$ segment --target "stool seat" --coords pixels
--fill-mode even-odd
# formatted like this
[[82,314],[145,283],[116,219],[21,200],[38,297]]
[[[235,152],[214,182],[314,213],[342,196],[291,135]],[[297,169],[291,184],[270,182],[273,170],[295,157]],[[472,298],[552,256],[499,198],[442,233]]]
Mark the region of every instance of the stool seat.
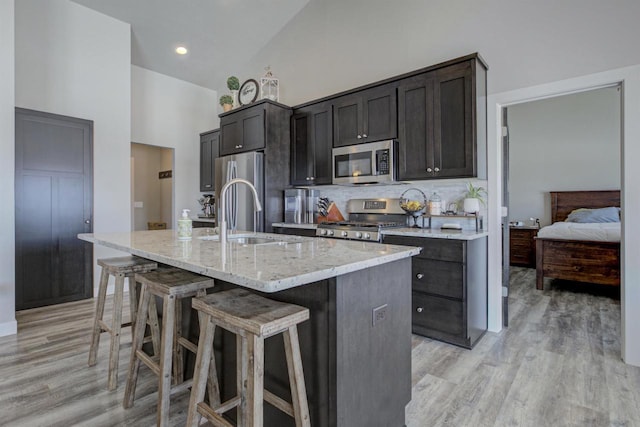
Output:
[[[163,315],[159,357],[151,357],[142,349],[144,329],[142,322],[138,322],[134,330],[131,354],[123,405],[127,409],[134,403],[140,361],[148,366],[158,377],[157,426],[169,426],[170,394],[186,389],[191,385],[191,381],[184,382],[183,364],[184,360],[183,348],[196,352],[198,346],[182,336],[182,299],[196,296],[205,297],[207,289],[214,287],[213,279],[174,267],[162,266],[156,270],[144,273],[136,273],[135,278],[141,285],[140,300],[137,315],[140,320],[149,310],[149,306],[157,296],[163,299]],[[211,395],[218,395],[217,383],[209,381]],[[210,366],[215,370],[215,363]]]
[[303,307],[265,298],[243,289],[233,289],[228,291],[220,292],[194,299],[192,303],[193,308],[213,317],[216,325],[242,336],[245,331],[257,336],[266,338],[282,332],[292,326],[309,319],[309,310]]
[[[297,330],[297,324],[309,319],[309,310],[306,308],[265,298],[243,289],[234,289],[192,299],[192,304],[200,315],[200,335],[193,382],[188,411],[187,426],[192,427],[199,425],[199,417],[204,416],[212,425],[226,427],[232,426],[222,415],[231,409],[237,407],[237,426],[242,427],[263,427],[263,401],[266,401],[281,411],[294,418],[296,427],[310,427],[310,419]],[[220,402],[220,395],[209,395],[209,403],[204,402],[205,383],[212,377],[217,381],[217,374],[209,365],[209,361],[216,363],[212,349],[215,332],[217,325],[236,334],[237,359],[236,364],[236,396],[224,402]],[[289,378],[292,402],[288,402],[264,388],[264,341],[267,337],[282,333]]]
[[106,269],[108,273],[114,275],[118,274],[133,275],[136,273],[145,273],[157,269],[158,265],[156,262],[135,256],[125,256],[123,257],[118,257],[99,259],[97,260],[97,264],[104,269]]
[[154,271],[146,272],[136,275],[136,281],[145,285],[156,294],[180,297],[195,296],[200,291],[213,287],[213,279],[188,271],[173,267],[163,266]]
[[[117,388],[117,381],[121,327],[134,326],[136,318],[136,309],[137,303],[135,282],[131,281],[136,273],[152,271],[158,267],[157,262],[134,256],[117,257],[98,259],[97,263],[102,269],[97,298],[92,331],[88,365],[93,367],[97,362],[97,356],[101,332],[108,332],[111,338],[110,347],[108,379],[108,390],[113,390]],[[115,280],[112,325],[107,325],[103,320],[109,276],[114,276]],[[131,323],[122,323],[122,314],[124,283],[126,277],[129,283],[129,290]],[[156,331],[152,330],[155,346]]]

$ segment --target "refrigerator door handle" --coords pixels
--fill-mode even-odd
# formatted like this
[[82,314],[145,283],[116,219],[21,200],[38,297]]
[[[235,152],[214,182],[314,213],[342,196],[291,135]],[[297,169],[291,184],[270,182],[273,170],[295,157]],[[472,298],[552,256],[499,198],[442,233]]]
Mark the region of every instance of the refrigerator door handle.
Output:
[[[228,222],[230,230],[236,230],[237,226],[238,199],[237,194],[237,187],[234,185],[229,193],[228,208],[227,217],[229,218]],[[235,160],[231,160],[228,162],[227,177],[227,182],[233,179],[237,178],[237,163]]]

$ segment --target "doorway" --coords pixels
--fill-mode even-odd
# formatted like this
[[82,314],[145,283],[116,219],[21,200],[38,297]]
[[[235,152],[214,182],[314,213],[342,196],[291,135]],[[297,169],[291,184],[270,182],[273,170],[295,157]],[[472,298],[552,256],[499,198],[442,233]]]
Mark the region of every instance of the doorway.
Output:
[[[538,226],[551,225],[551,212],[550,191],[584,190],[608,190],[621,188],[621,85],[611,85],[603,87],[524,102],[502,107],[503,139],[503,204],[508,207],[508,218],[504,218],[503,246],[509,248],[510,242],[515,244],[503,255],[503,289],[508,289],[510,272],[509,265],[535,269],[535,244],[534,239]],[[509,301],[506,297],[503,306],[505,316]],[[503,318],[506,327],[507,319]]]
[[15,243],[16,265],[16,310],[32,308],[89,298],[93,296],[92,280],[93,246],[79,240],[76,234],[92,232],[93,182],[92,160],[93,140],[93,122],[86,120],[30,110],[15,108]]
[[173,229],[173,175],[174,153],[173,149],[132,142],[131,147],[131,173],[132,179],[131,183],[132,207],[132,230],[136,231],[152,229]]

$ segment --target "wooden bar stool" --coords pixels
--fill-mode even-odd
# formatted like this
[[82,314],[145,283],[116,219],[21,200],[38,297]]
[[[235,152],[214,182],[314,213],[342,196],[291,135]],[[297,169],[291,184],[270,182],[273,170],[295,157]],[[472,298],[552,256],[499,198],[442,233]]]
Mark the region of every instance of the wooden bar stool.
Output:
[[[142,349],[144,329],[144,322],[138,321],[134,330],[132,347],[123,405],[126,409],[133,406],[140,362],[148,366],[159,378],[157,426],[169,426],[169,416],[170,394],[184,390],[191,386],[191,380],[185,382],[183,368],[184,357],[183,348],[197,353],[197,345],[182,336],[182,299],[197,296],[206,296],[206,290],[214,286],[213,279],[174,267],[163,266],[152,272],[136,274],[136,281],[141,283],[140,300],[137,315],[139,321],[149,310],[149,305],[157,295],[163,299],[162,327],[159,357],[151,357]],[[218,390],[210,387],[210,394],[219,395]]]
[[[88,366],[94,366],[97,362],[97,356],[101,332],[108,332],[111,338],[110,345],[108,379],[108,390],[113,390],[117,388],[117,382],[121,328],[134,325],[137,305],[136,290],[134,275],[139,272],[148,272],[157,268],[157,263],[146,259],[131,256],[99,259],[98,264],[102,269],[94,318],[89,355]],[[110,275],[115,277],[115,285],[112,323],[110,327],[103,320],[108,281]],[[122,313],[124,286],[124,277],[128,278],[130,303],[131,322],[122,323]]]
[[[296,426],[310,426],[309,413],[297,331],[297,324],[309,319],[309,309],[299,306],[267,299],[242,289],[234,289],[192,299],[192,306],[204,315],[200,323],[200,336],[187,422],[187,426],[194,427],[198,425],[200,416],[204,417],[215,426],[232,426],[221,414],[237,406],[238,426],[259,427],[263,426],[263,399],[295,419]],[[209,366],[216,325],[236,334],[237,356],[237,372],[236,377],[238,396],[220,404],[219,395],[206,404],[203,400],[207,375],[212,376]],[[264,339],[280,333],[284,334],[284,342],[292,399],[290,403],[264,389]]]

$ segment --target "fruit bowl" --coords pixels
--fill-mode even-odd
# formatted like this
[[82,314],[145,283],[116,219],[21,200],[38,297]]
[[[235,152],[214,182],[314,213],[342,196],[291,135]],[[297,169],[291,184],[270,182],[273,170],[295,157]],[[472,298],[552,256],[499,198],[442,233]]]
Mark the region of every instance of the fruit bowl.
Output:
[[418,228],[417,219],[424,211],[427,205],[426,195],[420,190],[416,188],[410,188],[402,193],[399,200],[400,207],[414,220],[414,225],[411,227]]

